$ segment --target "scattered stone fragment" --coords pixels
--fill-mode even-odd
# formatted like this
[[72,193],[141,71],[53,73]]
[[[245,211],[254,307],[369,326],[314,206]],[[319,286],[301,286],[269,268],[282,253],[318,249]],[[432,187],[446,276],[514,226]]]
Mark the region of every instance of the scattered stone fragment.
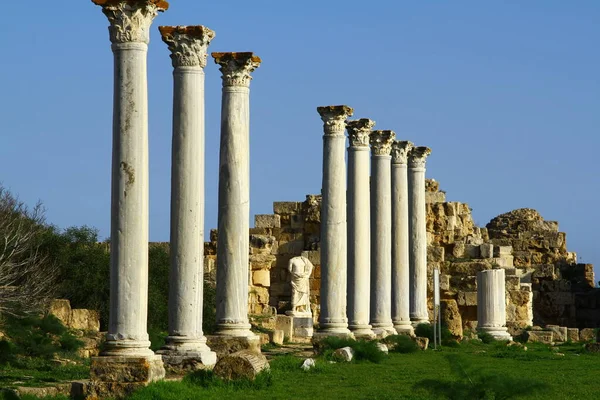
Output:
[[427,350],[429,342],[429,338],[423,337],[415,337],[414,339],[417,344],[421,350]]
[[354,350],[350,347],[344,347],[334,351],[333,356],[336,360],[348,362],[352,361],[352,360],[354,356]]
[[390,353],[389,352],[388,346],[382,343],[377,343],[377,346],[379,350],[386,354]]
[[305,371],[307,371],[312,368],[316,366],[315,360],[311,358],[306,358],[308,359],[305,359],[301,366],[301,369]]
[[259,353],[246,350],[241,350],[241,351],[228,355],[219,360],[215,366],[213,371],[215,375],[228,380],[233,380],[243,378],[251,380],[254,380],[259,373],[264,370],[269,369],[269,365],[265,356]]

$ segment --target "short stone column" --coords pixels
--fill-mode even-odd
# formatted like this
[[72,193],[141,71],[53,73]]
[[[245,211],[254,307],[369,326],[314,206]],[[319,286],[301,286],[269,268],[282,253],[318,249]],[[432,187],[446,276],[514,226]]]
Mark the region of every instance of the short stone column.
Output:
[[206,62],[208,46],[215,35],[213,31],[203,26],[178,26],[174,27],[160,26],[160,30],[163,40],[169,48],[174,69],[173,136],[172,143],[171,210],[169,296],[169,335],[163,348],[156,353],[163,354],[163,361],[172,368],[200,368],[216,364],[216,353],[209,350],[202,329],[203,293],[203,273],[204,207],[204,143],[205,135],[204,112],[204,69]]
[[410,316],[413,326],[423,323],[429,323],[427,299],[427,243],[426,220],[425,177],[425,167],[426,159],[432,151],[426,147],[415,147],[409,152],[408,167],[409,209],[409,231],[410,239],[409,243],[410,253]]
[[324,124],[323,153],[322,202],[321,211],[321,257],[320,326],[315,336],[353,336],[348,328],[348,322],[346,314],[347,297],[347,246],[346,191],[345,137],[346,119],[352,115],[353,109],[345,105],[318,107],[317,110]]
[[414,147],[410,141],[395,141],[392,146],[392,171],[391,175],[392,189],[392,281],[392,319],[394,327],[399,334],[407,334],[412,335],[414,331],[410,319],[410,294],[409,251],[408,174],[407,170],[408,152]]
[[512,340],[512,337],[508,334],[506,324],[506,303],[505,280],[505,270],[501,269],[484,270],[477,273],[477,313],[478,323],[477,328],[479,332],[484,332],[488,333],[498,340]]
[[348,156],[348,205],[347,209],[348,219],[348,310],[349,328],[357,338],[374,338],[375,334],[369,325],[370,301],[370,215],[369,178],[369,135],[376,122],[369,119],[361,119],[348,121],[346,125],[349,139]]
[[249,218],[249,90],[252,72],[260,65],[261,59],[252,53],[212,53],[215,62],[220,65],[223,86],[222,91],[221,126],[219,169],[218,221],[216,299],[216,335],[235,337],[254,337],[248,319]]
[[382,337],[392,334],[396,334],[391,316],[392,245],[392,225],[391,172],[391,156],[392,144],[395,139],[395,132],[388,130],[377,130],[370,133],[371,157],[371,284],[371,301],[370,307],[371,311],[370,320],[373,330],[378,337]]
[[148,203],[149,199],[148,184],[148,138],[147,55],[150,27],[158,12],[168,9],[168,2],[151,0],[130,1],[122,0],[92,0],[101,7],[110,22],[109,31],[114,57],[114,86],[111,212],[111,278],[109,326],[103,356],[153,356],[147,331],[148,253]]

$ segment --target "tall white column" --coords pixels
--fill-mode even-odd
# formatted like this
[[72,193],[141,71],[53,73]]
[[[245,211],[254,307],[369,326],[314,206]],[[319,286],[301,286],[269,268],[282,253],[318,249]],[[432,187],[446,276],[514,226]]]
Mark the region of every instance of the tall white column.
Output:
[[415,147],[409,152],[408,169],[409,207],[409,229],[410,239],[409,243],[410,253],[410,316],[413,326],[423,323],[429,323],[427,300],[427,243],[426,220],[425,177],[425,165],[427,156],[432,152],[428,147]]
[[414,331],[410,321],[409,295],[410,291],[409,278],[409,249],[408,174],[407,170],[408,152],[414,147],[410,141],[395,141],[392,146],[392,248],[392,318],[394,327],[399,334],[407,334],[412,335]]
[[168,9],[168,2],[153,0],[127,1],[123,0],[93,0],[94,3],[101,6],[110,23],[109,31],[114,55],[114,86],[113,141],[111,197],[111,259],[110,312],[106,348],[101,355],[112,356],[151,356],[150,343],[147,332],[148,252],[148,122],[147,77],[147,54],[150,27],[158,12]]
[[369,119],[361,119],[348,121],[346,125],[349,139],[348,156],[348,205],[347,209],[348,217],[348,312],[349,328],[357,338],[373,338],[375,335],[369,324],[370,282],[370,209],[369,182],[369,135],[376,122]]
[[391,289],[392,267],[391,253],[392,233],[391,220],[392,216],[391,181],[391,156],[392,144],[395,139],[395,132],[388,130],[375,130],[370,134],[371,156],[371,298],[371,324],[375,333],[380,337],[390,334],[396,334],[391,317]]
[[321,222],[321,257],[320,326],[316,336],[351,336],[348,326],[346,311],[347,299],[347,262],[346,177],[345,150],[345,120],[353,114],[353,109],[345,105],[318,107],[317,110],[324,124],[323,149],[323,168]]
[[218,224],[217,259],[217,291],[216,295],[217,309],[216,317],[217,335],[240,337],[253,337],[248,319],[249,216],[249,90],[252,72],[260,65],[261,59],[252,53],[247,52],[243,53],[229,52],[225,53],[211,53],[216,63],[220,65],[223,86],[222,93],[221,127],[219,171]]
[[173,133],[172,144],[171,207],[170,255],[171,261],[169,280],[169,335],[166,339],[166,345],[158,352],[166,356],[162,359],[168,363],[171,355],[190,357],[202,365],[215,365],[217,355],[209,350],[202,330],[203,292],[204,191],[205,128],[204,117],[204,68],[206,64],[208,46],[215,35],[213,31],[203,26],[179,26],[173,27],[159,26],[163,41],[169,46],[174,71]]
[[477,273],[477,303],[478,331],[490,333],[496,340],[512,340],[512,337],[508,334],[506,324],[506,303],[505,280],[505,270],[501,269],[484,270]]

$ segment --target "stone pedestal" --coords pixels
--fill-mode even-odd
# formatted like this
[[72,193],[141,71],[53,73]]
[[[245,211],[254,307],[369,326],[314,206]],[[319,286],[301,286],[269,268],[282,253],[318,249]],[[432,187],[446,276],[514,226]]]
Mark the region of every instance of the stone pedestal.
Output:
[[358,120],[348,121],[346,125],[350,144],[348,148],[348,204],[347,209],[348,221],[348,310],[349,328],[356,338],[370,339],[376,337],[369,322],[370,318],[370,218],[369,173],[369,135],[376,122],[368,119],[360,119]]
[[394,141],[392,148],[392,267],[392,321],[398,334],[404,334],[413,335],[414,331],[410,319],[409,295],[410,289],[409,258],[408,183],[407,167],[408,153],[412,148],[412,143],[407,141]]
[[506,324],[506,303],[505,280],[505,273],[504,269],[494,269],[482,271],[477,273],[477,311],[478,323],[477,327],[478,331],[488,333],[498,340],[512,340],[512,337],[508,334]]
[[218,228],[217,255],[216,310],[217,335],[233,337],[253,337],[248,320],[249,207],[249,90],[252,72],[259,67],[261,60],[252,53],[211,53],[216,63],[220,65],[223,86],[222,95],[220,154],[219,163]]
[[171,53],[174,70],[173,141],[172,152],[171,205],[171,227],[170,250],[171,263],[169,281],[169,335],[163,348],[156,353],[163,355],[163,360],[168,367],[177,371],[212,368],[216,362],[216,354],[208,347],[202,330],[203,290],[203,251],[204,225],[204,69],[206,62],[208,45],[214,37],[214,31],[202,26],[183,26],[171,27],[161,26],[159,30]]
[[375,130],[370,133],[371,157],[371,287],[370,321],[374,332],[379,337],[384,337],[391,334],[396,334],[391,316],[391,294],[392,262],[391,258],[392,252],[392,239],[391,214],[392,210],[391,187],[391,151],[395,136],[394,131],[384,130]]
[[348,328],[346,311],[347,277],[347,264],[346,193],[345,136],[344,134],[346,119],[353,114],[353,109],[347,106],[335,106],[317,107],[318,111],[324,124],[323,149],[323,168],[321,222],[321,286],[320,299],[321,303],[319,331],[314,335],[329,336],[352,336]]
[[207,344],[217,355],[218,360],[229,354],[232,354],[242,350],[248,350],[257,353],[261,353],[261,341],[260,337],[256,335],[250,336],[234,336],[212,335],[207,335]]
[[427,156],[432,152],[428,147],[415,147],[409,152],[408,165],[409,212],[409,242],[410,256],[409,260],[410,274],[410,318],[413,326],[423,323],[429,323],[427,301],[427,242],[426,219],[425,182],[425,164]]
[[150,26],[158,13],[168,8],[167,1],[145,0],[134,1],[118,0],[92,0],[101,7],[110,22],[109,31],[114,57],[113,153],[112,157],[111,198],[111,234],[110,307],[109,324],[104,351],[92,363],[92,383],[98,386],[139,385],[164,377],[165,371],[160,357],[151,352],[147,329],[148,256],[148,125],[147,72],[146,68]]
[[293,332],[293,336],[294,340],[299,339],[311,339],[314,333],[313,324],[313,319],[312,314],[308,313],[286,312],[287,315],[293,318],[292,322]]

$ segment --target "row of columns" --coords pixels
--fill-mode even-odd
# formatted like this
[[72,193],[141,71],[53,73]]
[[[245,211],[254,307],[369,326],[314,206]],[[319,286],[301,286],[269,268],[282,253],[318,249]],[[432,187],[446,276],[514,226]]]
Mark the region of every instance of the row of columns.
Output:
[[[136,358],[143,357],[154,358],[147,332],[148,252],[148,141],[147,54],[150,27],[155,17],[170,6],[164,0],[93,0],[108,18],[114,61],[113,151],[111,187],[111,267],[110,312],[106,348],[101,355]],[[210,365],[216,363],[216,355],[208,348],[202,327],[203,278],[204,177],[204,68],[206,64],[208,47],[216,33],[203,26],[162,26],[159,30],[171,53],[174,84],[171,195],[171,267],[169,275],[169,333],[165,345],[158,353],[166,357],[192,357],[201,364]],[[252,73],[262,61],[252,53],[212,53],[215,63],[219,65],[223,80],[219,169],[217,312],[217,335],[239,337],[253,337],[247,315],[248,307],[249,151],[249,89]]]
[[[413,333],[412,325],[428,322],[427,303],[427,247],[425,201],[425,161],[431,150],[425,147],[413,147],[408,141],[395,141],[395,132],[387,130],[372,130],[376,122],[368,119],[346,121],[354,112],[349,106],[325,106],[317,109],[324,124],[323,149],[323,170],[321,222],[321,310],[319,335],[350,335],[367,338],[398,333]],[[348,158],[348,188],[346,200],[345,128],[349,136]],[[369,150],[371,150],[371,174],[369,183]]]

